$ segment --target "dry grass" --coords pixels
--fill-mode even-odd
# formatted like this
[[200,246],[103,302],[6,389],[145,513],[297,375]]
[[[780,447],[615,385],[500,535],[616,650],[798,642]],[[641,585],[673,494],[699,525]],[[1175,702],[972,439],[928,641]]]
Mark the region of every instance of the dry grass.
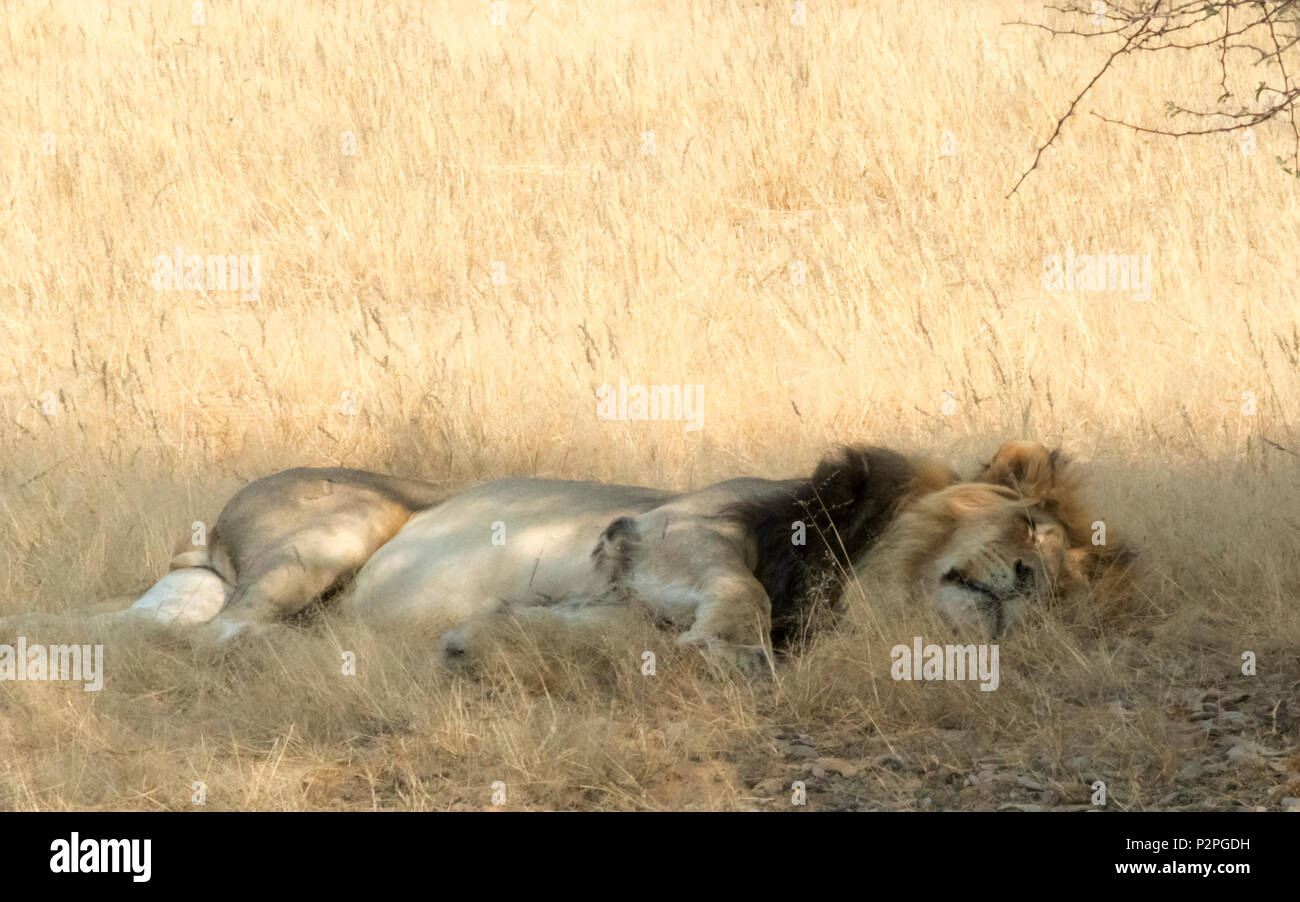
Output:
[[[211,522],[233,487],[285,465],[340,463],[457,484],[504,474],[572,475],[689,488],[727,475],[803,473],[832,442],[871,441],[930,452],[968,468],[1009,436],[1041,437],[1091,463],[1098,510],[1146,552],[1147,590],[1163,617],[1143,633],[1113,636],[1050,622],[1003,644],[1001,689],[890,681],[888,648],[941,626],[859,597],[847,624],[768,683],[740,683],[660,643],[657,676],[640,675],[642,640],[568,658],[523,652],[468,681],[438,671],[425,638],[377,635],[338,621],[214,655],[142,636],[109,636],[107,687],[97,694],[52,685],[0,684],[0,808],[191,808],[191,783],[206,782],[209,808],[481,808],[504,780],[510,808],[785,807],[790,779],[808,780],[811,809],[1085,805],[1093,777],[1108,781],[1110,808],[1270,806],[1300,793],[1300,759],[1269,756],[1297,744],[1300,561],[1298,187],[1271,161],[1290,147],[1282,125],[1260,128],[1254,157],[1225,141],[1151,141],[1082,116],[1014,199],[1003,197],[1103,49],[1000,24],[1041,11],[1016,3],[811,4],[806,27],[791,26],[787,2],[511,2],[505,28],[490,25],[488,4],[210,3],[205,26],[191,26],[188,2],[64,3],[11,6],[0,33],[0,600],[4,611],[69,611],[149,584],[194,520]],[[705,427],[595,420],[594,391],[617,380],[705,385]],[[1152,255],[1152,293],[1045,291],[1042,260],[1066,251]],[[155,291],[152,260],[181,245],[187,253],[260,255],[261,293]],[[1165,56],[1115,81],[1092,105],[1131,120],[1158,116],[1164,98],[1214,69]],[[1241,651],[1258,653],[1259,676],[1239,675]],[[340,651],[357,652],[358,675],[340,675]]]

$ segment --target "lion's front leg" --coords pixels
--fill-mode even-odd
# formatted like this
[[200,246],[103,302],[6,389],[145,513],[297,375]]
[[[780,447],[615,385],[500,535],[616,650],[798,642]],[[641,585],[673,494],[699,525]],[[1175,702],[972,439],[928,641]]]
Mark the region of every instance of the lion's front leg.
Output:
[[772,666],[771,651],[771,602],[762,584],[748,571],[738,567],[712,576],[704,582],[703,596],[698,605],[692,626],[678,637],[678,644],[697,646],[703,649],[708,657],[752,675],[770,670]]

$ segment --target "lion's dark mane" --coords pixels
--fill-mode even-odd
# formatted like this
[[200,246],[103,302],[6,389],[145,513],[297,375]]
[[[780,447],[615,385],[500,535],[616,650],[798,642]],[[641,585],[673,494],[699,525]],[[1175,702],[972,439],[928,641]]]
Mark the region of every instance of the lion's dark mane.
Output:
[[[877,541],[892,521],[912,481],[912,470],[903,454],[875,447],[845,447],[836,455],[822,460],[811,477],[792,481],[792,491],[734,504],[722,515],[740,521],[757,535],[757,564],[755,573],[770,597],[772,612],[772,640],[779,647],[788,646],[806,631],[819,602],[834,610],[854,561]],[[796,523],[804,523],[805,545],[794,544]]]

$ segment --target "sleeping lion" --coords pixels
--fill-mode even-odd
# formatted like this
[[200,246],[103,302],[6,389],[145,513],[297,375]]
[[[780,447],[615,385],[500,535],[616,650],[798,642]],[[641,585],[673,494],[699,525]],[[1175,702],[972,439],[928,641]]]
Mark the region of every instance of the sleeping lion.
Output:
[[1028,606],[1075,594],[1112,595],[1125,591],[1132,555],[1119,544],[1093,544],[1093,519],[1082,507],[1075,470],[1061,455],[1035,442],[1006,443],[972,481],[960,481],[949,468],[879,448],[853,447],[821,462],[810,477],[780,480],[739,477],[688,494],[601,483],[521,478],[492,481],[454,494],[424,482],[341,468],[293,469],[260,479],[240,489],[223,509],[207,545],[177,553],[167,574],[120,616],[197,627],[221,640],[257,625],[286,620],[323,597],[373,624],[434,623],[443,633],[443,651],[454,660],[480,625],[498,616],[615,628],[637,608],[678,633],[678,642],[741,655],[762,653],[791,639],[819,599],[833,608],[870,548],[886,539],[913,595],[957,625],[980,628],[994,637],[1014,625]]

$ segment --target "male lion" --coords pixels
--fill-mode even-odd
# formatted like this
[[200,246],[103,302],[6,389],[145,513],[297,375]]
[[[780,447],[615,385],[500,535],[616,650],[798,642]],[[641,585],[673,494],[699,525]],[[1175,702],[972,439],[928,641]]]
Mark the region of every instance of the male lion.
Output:
[[679,642],[746,654],[763,651],[790,638],[819,598],[833,607],[866,552],[887,533],[914,593],[958,624],[979,626],[996,635],[1014,624],[1028,604],[1083,592],[1120,592],[1132,556],[1115,545],[1095,546],[1089,541],[1091,518],[1082,510],[1075,473],[1060,454],[1033,442],[1010,442],[972,482],[960,482],[948,468],[879,448],[848,448],[820,463],[811,477],[781,481],[740,477],[683,495],[647,488],[545,479],[503,479],[451,494],[427,483],[341,468],[288,470],[253,482],[236,493],[219,516],[208,545],[177,554],[170,572],[123,614],[166,623],[204,623],[223,638],[252,625],[284,620],[324,596],[372,623],[434,621],[445,629],[444,650],[459,653],[476,625],[506,609],[518,618],[616,624],[637,606],[680,631]]

